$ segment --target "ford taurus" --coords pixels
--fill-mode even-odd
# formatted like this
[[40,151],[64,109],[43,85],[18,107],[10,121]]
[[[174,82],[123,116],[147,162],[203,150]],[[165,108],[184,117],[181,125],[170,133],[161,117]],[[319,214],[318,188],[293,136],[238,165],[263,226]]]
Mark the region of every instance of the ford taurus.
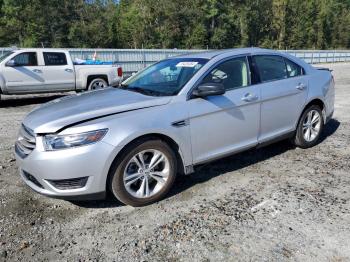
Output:
[[177,174],[190,174],[197,165],[270,142],[288,138],[298,147],[307,148],[317,145],[324,126],[332,116],[334,109],[334,81],[330,71],[317,69],[297,58],[284,53],[256,48],[247,48],[199,53],[169,58],[148,67],[123,82],[119,88],[109,88],[61,98],[45,104],[29,113],[22,123],[15,146],[16,157],[21,176],[27,185],[39,193],[53,197],[69,199],[94,199],[104,196],[108,190],[123,203],[134,206],[147,205],[164,197],[172,186]]

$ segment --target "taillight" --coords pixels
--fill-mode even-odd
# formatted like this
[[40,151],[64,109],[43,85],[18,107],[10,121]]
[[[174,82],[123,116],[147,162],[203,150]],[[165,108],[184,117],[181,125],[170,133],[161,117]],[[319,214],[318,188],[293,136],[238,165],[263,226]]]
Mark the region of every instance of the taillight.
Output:
[[123,72],[121,67],[118,67],[117,72],[118,77],[122,77],[123,76]]

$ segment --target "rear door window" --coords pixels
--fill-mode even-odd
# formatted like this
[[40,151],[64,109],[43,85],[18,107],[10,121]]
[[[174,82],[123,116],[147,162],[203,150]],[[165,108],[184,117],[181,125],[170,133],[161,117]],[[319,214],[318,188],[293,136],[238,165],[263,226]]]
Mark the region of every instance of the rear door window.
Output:
[[65,53],[51,52],[44,52],[43,54],[46,67],[47,66],[54,66],[67,65],[67,61]]
[[281,56],[275,55],[255,55],[257,56],[253,56],[253,61],[256,66],[257,66],[261,82],[265,82],[283,79],[285,79],[289,76],[287,74],[286,65],[284,60]]
[[37,56],[36,52],[24,52],[26,53],[22,53],[14,57],[13,59],[15,62],[16,66],[37,66],[38,64],[37,60]]
[[291,61],[290,60],[285,58],[286,68],[288,77],[295,77],[303,75],[303,68],[297,64]]

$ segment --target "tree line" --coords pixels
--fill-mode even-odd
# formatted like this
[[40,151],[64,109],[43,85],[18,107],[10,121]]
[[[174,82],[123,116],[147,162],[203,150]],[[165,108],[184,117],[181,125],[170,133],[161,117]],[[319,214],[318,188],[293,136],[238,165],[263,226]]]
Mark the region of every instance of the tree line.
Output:
[[0,46],[36,47],[117,48],[206,48],[210,49],[255,46],[279,49],[350,49],[350,0],[194,0],[38,0],[0,0]]

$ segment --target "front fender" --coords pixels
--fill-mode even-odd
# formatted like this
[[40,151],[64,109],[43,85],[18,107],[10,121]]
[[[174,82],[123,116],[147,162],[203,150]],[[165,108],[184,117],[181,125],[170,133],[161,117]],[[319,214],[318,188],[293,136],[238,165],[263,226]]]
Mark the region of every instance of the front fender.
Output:
[[143,131],[139,131],[133,130],[135,131],[120,137],[116,143],[116,140],[110,142],[110,139],[106,140],[108,143],[112,142],[114,146],[122,149],[129,144],[134,141],[141,137],[151,135],[160,136],[164,136],[172,140],[178,145],[179,149],[179,153],[185,166],[193,165],[192,164],[191,145],[189,137],[189,127],[187,126],[182,128],[182,130],[175,130],[159,128],[155,127],[156,128],[146,128],[141,130]]
[[184,157],[183,148],[186,147],[183,142],[183,139],[176,134],[172,132],[169,132],[169,130],[163,130],[154,128],[152,129],[144,130],[141,132],[136,132],[124,138],[121,143],[120,146],[124,148],[127,145],[141,137],[147,136],[150,135],[159,136],[163,136],[168,138],[175,142],[179,147],[179,152],[183,159],[183,161],[185,161]]
[[87,130],[94,130],[104,128],[108,128],[109,130],[103,140],[116,148],[123,148],[137,138],[147,135],[160,135],[168,137],[178,145],[181,157],[185,166],[192,165],[192,161],[190,131],[189,125],[185,125],[180,127],[176,127],[171,123],[188,118],[187,113],[183,106],[181,108],[181,103],[176,104],[170,103],[171,104],[144,109],[136,110],[98,119],[69,128],[64,132],[71,133],[69,132],[76,133],[83,132]]

